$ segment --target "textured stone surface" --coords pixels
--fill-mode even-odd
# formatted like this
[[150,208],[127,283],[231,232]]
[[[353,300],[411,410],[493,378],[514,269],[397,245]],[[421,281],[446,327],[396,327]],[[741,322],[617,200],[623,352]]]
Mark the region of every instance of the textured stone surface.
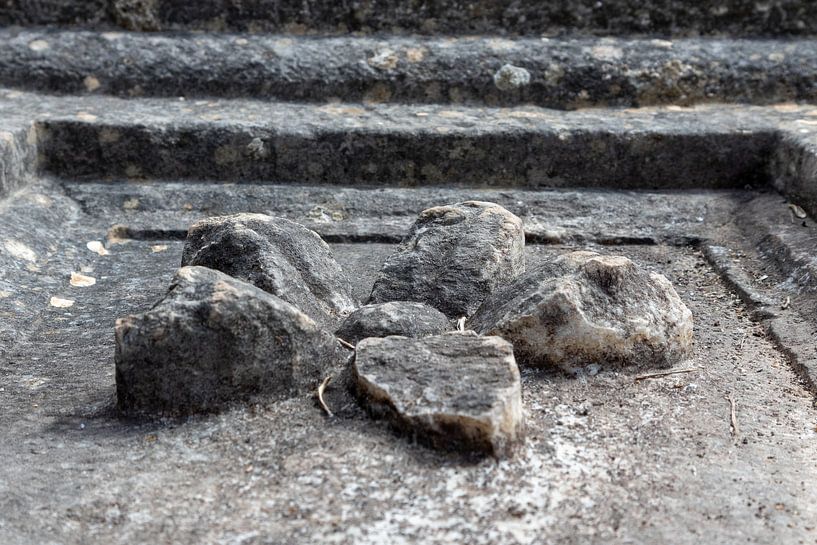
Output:
[[189,231],[181,264],[210,267],[246,281],[294,305],[321,325],[332,328],[356,307],[348,279],[335,260],[329,247],[315,232],[287,219],[258,214],[237,214],[201,220],[192,226]]
[[511,345],[499,337],[478,337],[472,331],[414,339],[402,337],[370,338],[358,343],[354,365],[358,391],[364,401],[376,414],[383,413],[399,428],[425,442],[440,448],[460,448],[485,452],[498,456],[508,455],[523,435],[523,423],[520,377]]
[[424,210],[412,226],[407,240],[398,251],[387,259],[372,291],[370,302],[376,303],[390,301],[409,300],[427,303],[452,318],[471,315],[486,296],[524,271],[524,232],[519,218],[497,204],[478,201],[467,201],[459,204],[434,207]]
[[571,31],[604,34],[639,33],[669,35],[730,34],[743,35],[807,35],[817,33],[817,7],[803,0],[778,0],[766,2],[747,0],[702,0],[693,4],[683,0],[562,0],[548,2],[533,0],[503,1],[485,0],[428,2],[423,0],[362,0],[351,2],[324,0],[206,0],[195,2],[187,0],[4,0],[0,5],[0,24],[73,24],[109,27],[116,25],[133,30],[179,29],[314,32],[379,32],[466,33],[485,32],[507,34],[559,34]]
[[487,299],[469,322],[469,326],[483,334],[501,336],[513,343],[515,354],[520,364],[539,366],[558,366],[568,370],[592,364],[608,367],[668,367],[689,356],[692,349],[693,331],[692,314],[680,299],[669,281],[662,275],[644,271],[624,256],[603,256],[593,252],[574,252],[562,256],[527,274]]
[[393,335],[409,337],[421,337],[439,334],[451,329],[451,325],[447,317],[436,309],[422,303],[403,301],[396,301],[378,304],[366,305],[355,311],[347,317],[336,332],[337,336],[351,343],[355,343],[367,337],[383,337]]
[[213,411],[236,401],[273,401],[304,393],[316,387],[325,374],[342,363],[344,356],[336,339],[292,305],[251,285],[214,270],[201,267],[184,267],[178,271],[166,296],[146,313],[122,318],[116,324],[116,376],[118,409],[128,414],[182,414]]
[[641,106],[664,104],[689,105],[705,102],[765,103],[817,100],[817,42],[804,39],[783,41],[689,38],[669,41],[644,38],[567,38],[545,41],[534,38],[382,36],[305,37],[276,35],[108,33],[9,28],[0,30],[0,83],[45,92],[131,96],[238,97],[304,101],[463,103],[495,105],[533,104],[550,108],[573,109],[594,105]]

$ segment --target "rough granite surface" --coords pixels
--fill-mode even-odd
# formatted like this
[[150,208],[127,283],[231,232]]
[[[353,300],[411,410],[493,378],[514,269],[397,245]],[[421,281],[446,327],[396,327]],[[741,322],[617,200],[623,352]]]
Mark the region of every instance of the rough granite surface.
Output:
[[482,334],[501,336],[513,344],[515,354],[520,364],[539,366],[555,366],[570,371],[590,365],[606,367],[668,367],[685,359],[691,354],[693,339],[693,315],[680,298],[667,278],[658,273],[645,271],[624,256],[605,255],[584,251],[565,254],[528,273],[489,296],[467,325]]
[[374,414],[386,416],[399,429],[420,441],[444,449],[461,449],[479,451],[498,457],[508,456],[523,438],[524,430],[520,377],[511,345],[498,337],[483,337],[471,332],[453,332],[447,334],[416,339],[397,336],[365,339],[358,343],[353,364],[358,395]]
[[369,337],[401,336],[416,338],[440,334],[452,328],[449,319],[442,313],[432,307],[422,303],[407,301],[394,301],[385,303],[365,305],[351,313],[344,321],[335,333],[338,337],[352,344]]
[[237,402],[276,401],[299,395],[314,389],[325,375],[345,363],[345,355],[335,338],[292,305],[251,285],[214,270],[202,267],[183,267],[177,272],[165,297],[145,313],[119,319],[116,324],[116,373],[117,407],[124,414],[162,416],[216,411]]
[[352,294],[349,281],[334,257],[331,250],[318,234],[288,219],[258,214],[245,213],[204,219],[191,226],[188,233],[182,258],[182,266],[203,266],[218,270],[254,285],[290,303],[323,327],[333,330],[337,324],[358,306]]
[[511,281],[525,270],[524,251],[525,238],[521,219],[495,203],[476,201],[466,201],[458,204],[436,206],[422,211],[410,229],[406,240],[384,264],[370,296],[369,303],[381,303],[391,301],[415,301],[428,304],[451,318],[469,317],[488,295]]

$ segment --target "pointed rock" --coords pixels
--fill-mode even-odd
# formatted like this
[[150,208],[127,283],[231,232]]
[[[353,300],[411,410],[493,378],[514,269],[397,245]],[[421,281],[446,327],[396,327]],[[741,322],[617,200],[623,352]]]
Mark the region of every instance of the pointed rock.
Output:
[[487,296],[524,271],[524,234],[521,219],[497,204],[473,201],[436,207],[423,211],[411,228],[408,239],[385,263],[371,293],[370,303],[404,300],[422,302],[430,305],[452,318],[470,316]]
[[384,414],[399,429],[434,447],[484,452],[499,457],[509,455],[514,445],[521,440],[523,433],[523,418],[520,380],[511,345],[499,337],[479,337],[474,332],[446,334],[418,339],[402,337],[369,338],[358,343],[354,365],[358,394],[375,414]]
[[210,267],[250,283],[296,306],[322,326],[333,330],[340,321],[357,307],[348,280],[327,245],[318,234],[290,220],[259,214],[238,214],[229,216],[207,218],[194,224],[189,230],[182,257],[182,265]]
[[333,336],[292,305],[249,284],[217,271],[202,267],[185,267],[178,270],[166,296],[146,313],[118,319],[116,326],[116,376],[118,407],[123,413],[171,415],[213,411],[234,401],[278,400],[309,391],[316,387],[325,374],[341,365],[346,360],[346,353]]
[[486,300],[469,322],[469,326],[481,334],[500,336],[511,342],[520,365],[545,366],[558,366],[568,370],[591,364],[599,364],[606,367],[668,367],[688,357],[692,350],[693,330],[692,314],[663,275],[645,271],[626,257],[600,255],[593,252],[573,252],[559,257],[552,262],[526,274]]

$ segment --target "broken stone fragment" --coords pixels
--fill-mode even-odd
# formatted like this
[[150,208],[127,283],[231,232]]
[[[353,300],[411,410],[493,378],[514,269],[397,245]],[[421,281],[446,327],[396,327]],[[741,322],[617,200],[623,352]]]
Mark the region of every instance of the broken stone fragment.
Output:
[[451,329],[449,319],[436,309],[422,303],[401,301],[365,305],[348,316],[336,333],[337,336],[351,343],[356,343],[364,338],[373,337],[383,337],[397,335],[415,338],[439,334]]
[[596,364],[607,367],[668,367],[688,357],[692,349],[693,331],[692,314],[663,275],[645,271],[625,257],[600,255],[592,252],[572,252],[559,257],[552,262],[526,274],[487,299],[469,322],[469,326],[481,334],[501,336],[511,342],[520,365],[557,366],[569,371],[582,366]]
[[530,73],[527,69],[509,64],[505,64],[493,75],[494,83],[497,88],[502,91],[508,91],[528,85],[530,82]]
[[217,271],[202,267],[185,267],[178,270],[166,296],[144,314],[125,317],[117,321],[115,359],[118,408],[125,414],[157,414],[166,415],[213,411],[234,401],[279,400],[312,390],[328,371],[344,363],[346,355],[335,338],[294,306],[249,284]]
[[328,246],[317,233],[287,219],[247,213],[205,219],[194,224],[189,230],[182,257],[182,266],[203,266],[218,270],[252,284],[296,306],[323,327],[334,329],[340,321],[357,307],[349,282]]
[[524,270],[524,234],[521,219],[495,203],[468,201],[461,203],[430,208],[422,212],[410,229],[409,236],[396,253],[387,259],[374,285],[369,302],[408,301],[423,302],[439,310],[451,318],[470,316],[490,293],[511,281]]
[[383,414],[399,429],[434,447],[484,452],[498,457],[509,455],[514,444],[521,440],[523,433],[523,418],[520,379],[511,344],[498,337],[480,337],[472,332],[447,334],[417,339],[396,336],[364,339],[357,346],[354,370],[358,394],[375,415]]

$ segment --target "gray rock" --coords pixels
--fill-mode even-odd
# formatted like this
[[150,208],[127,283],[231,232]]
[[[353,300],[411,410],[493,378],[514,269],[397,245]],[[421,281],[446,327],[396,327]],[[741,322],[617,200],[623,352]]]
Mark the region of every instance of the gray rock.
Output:
[[505,64],[495,73],[493,78],[495,86],[502,91],[508,91],[524,87],[530,83],[530,72],[524,68],[519,67],[509,64]]
[[521,364],[537,366],[558,366],[568,370],[591,364],[606,366],[668,367],[687,357],[692,350],[693,330],[692,316],[665,276],[644,271],[627,258],[619,256],[603,256],[593,252],[574,252],[561,256],[550,263],[517,279],[513,284],[489,297],[468,323],[470,327],[482,334],[501,336],[513,343],[515,355]]
[[351,343],[356,343],[364,338],[373,337],[383,337],[395,335],[415,338],[439,334],[451,329],[451,325],[447,317],[436,309],[422,303],[401,301],[390,302],[363,306],[348,316],[336,333],[337,336]]
[[358,307],[347,279],[328,246],[317,233],[289,220],[260,214],[236,214],[231,216],[213,217],[199,221],[190,228],[183,252],[182,266],[204,266],[218,270],[250,283],[294,305],[322,326],[333,329],[341,319]]
[[371,293],[370,303],[404,300],[424,302],[453,318],[471,315],[488,295],[524,271],[524,234],[521,219],[497,204],[477,201],[468,201],[452,205],[433,207],[422,212],[411,228],[408,239],[385,263]]
[[472,331],[414,339],[398,336],[365,339],[358,344],[354,366],[358,394],[375,414],[383,414],[399,429],[434,447],[445,449],[460,449],[488,453],[498,457],[510,455],[514,444],[521,440],[523,433],[523,419],[520,378],[511,345],[499,337],[478,337]]
[[332,335],[320,329],[316,323],[292,305],[249,284],[217,271],[202,267],[183,267],[177,272],[167,295],[146,313],[119,319],[116,324],[116,376],[118,407],[125,414],[153,414],[166,415],[213,411],[234,401],[279,400],[311,390],[328,371],[343,363],[345,356],[344,350]]

